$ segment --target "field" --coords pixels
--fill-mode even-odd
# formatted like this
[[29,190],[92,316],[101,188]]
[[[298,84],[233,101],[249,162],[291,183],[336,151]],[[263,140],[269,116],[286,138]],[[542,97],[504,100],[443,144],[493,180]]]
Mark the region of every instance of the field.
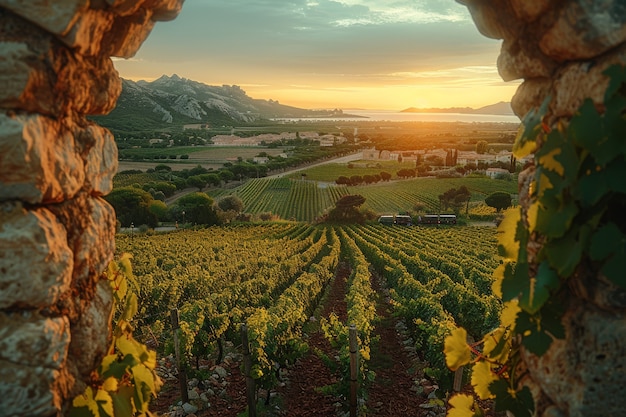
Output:
[[495,191],[503,191],[513,194],[517,193],[517,185],[514,181],[496,180],[484,177],[447,179],[423,178],[390,181],[366,186],[348,186],[309,180],[307,175],[306,180],[285,178],[257,179],[251,180],[235,190],[234,194],[243,200],[246,213],[254,213],[272,212],[284,219],[311,222],[333,207],[335,202],[342,196],[350,194],[359,194],[367,198],[363,208],[372,210],[377,214],[407,212],[415,212],[415,204],[422,204],[425,213],[435,213],[440,211],[438,195],[451,188],[458,188],[464,185],[472,192],[471,202],[483,201],[487,195]]
[[[355,324],[360,342],[360,378],[362,385],[375,399],[377,390],[391,382],[365,382],[373,377],[372,369],[382,373],[380,346],[393,343],[394,333],[380,341],[385,325],[394,328],[394,324],[381,324],[388,308],[406,327],[406,342],[428,366],[430,374],[443,387],[452,380],[444,363],[442,349],[443,339],[454,326],[464,326],[476,340],[494,326],[501,306],[491,292],[492,272],[499,265],[496,253],[496,231],[492,228],[460,227],[443,228],[393,227],[377,225],[353,226],[316,226],[287,222],[267,224],[179,231],[165,234],[119,234],[116,240],[118,251],[134,253],[133,266],[137,280],[141,308],[136,326],[140,338],[153,340],[162,355],[172,347],[172,333],[168,322],[171,309],[179,309],[184,353],[193,365],[193,359],[214,357],[227,341],[231,347],[239,344],[239,324],[245,321],[249,330],[253,367],[257,384],[268,389],[278,389],[277,367],[290,369],[290,379],[300,378],[299,372],[286,365],[307,352],[306,343],[320,343],[330,361],[336,363],[335,392],[341,392],[342,381],[346,383],[349,358],[347,342],[348,324]],[[234,416],[245,404],[220,401],[216,398],[204,415]],[[415,407],[425,399],[394,385],[398,396],[415,402]],[[231,384],[237,385],[237,365],[231,365]],[[343,313],[337,307],[329,308],[330,299],[343,303]],[[321,326],[310,326],[312,316]],[[319,337],[329,340],[324,343],[314,341]],[[389,298],[386,302],[382,295],[383,288]],[[309,407],[322,406],[324,400]]]

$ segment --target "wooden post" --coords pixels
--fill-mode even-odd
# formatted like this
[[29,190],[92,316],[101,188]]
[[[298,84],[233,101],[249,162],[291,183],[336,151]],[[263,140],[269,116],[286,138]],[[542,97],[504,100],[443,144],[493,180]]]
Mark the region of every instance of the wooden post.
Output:
[[357,417],[358,392],[358,371],[359,367],[358,362],[358,347],[356,326],[352,323],[349,328],[349,337],[350,359],[350,417]]
[[178,372],[180,389],[181,393],[182,402],[185,403],[189,401],[187,384],[186,373],[181,364],[181,360],[178,330],[179,330],[179,315],[177,309],[171,309],[171,321],[173,330],[176,361],[176,365]]
[[460,392],[462,389],[463,378],[464,366],[462,366],[456,370],[455,373],[454,377],[453,388],[455,392]]
[[251,376],[251,358],[249,346],[247,323],[241,323],[241,333],[244,361],[244,372],[246,380],[246,388],[248,411],[248,417],[256,417],[256,393],[255,380]]

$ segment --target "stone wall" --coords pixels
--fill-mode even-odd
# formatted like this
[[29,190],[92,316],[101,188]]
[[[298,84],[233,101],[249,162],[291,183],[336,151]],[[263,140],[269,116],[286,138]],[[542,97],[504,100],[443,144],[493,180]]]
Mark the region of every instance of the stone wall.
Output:
[[107,113],[114,107],[121,90],[121,83],[110,57],[130,57],[136,52],[156,21],[173,19],[180,10],[183,0],[0,0],[0,414],[8,416],[51,416],[64,414],[72,398],[83,390],[108,347],[112,301],[112,294],[100,275],[114,253],[115,214],[102,197],[112,189],[112,178],[117,168],[117,149],[111,133],[87,120],[86,115]]
[[[567,122],[586,97],[591,97],[601,111],[608,80],[601,72],[616,63],[626,64],[626,4],[620,0],[457,0],[468,7],[480,32],[488,37],[503,40],[497,67],[503,80],[524,79],[512,101],[512,107],[518,116],[523,117],[530,109],[539,107],[546,97],[552,97],[547,116],[547,123]],[[566,330],[566,339],[553,342],[549,352],[539,358],[523,351],[524,366],[528,368],[529,376],[524,382],[532,388],[537,409],[535,415],[545,417],[602,415],[607,416],[623,415],[626,408],[623,382],[626,376],[626,294],[601,276],[587,276],[579,271],[569,282],[570,304],[563,319]],[[534,168],[530,168],[520,175],[520,203],[523,208],[530,205],[529,185],[534,174]],[[528,252],[535,253],[541,246],[541,237],[532,234]]]

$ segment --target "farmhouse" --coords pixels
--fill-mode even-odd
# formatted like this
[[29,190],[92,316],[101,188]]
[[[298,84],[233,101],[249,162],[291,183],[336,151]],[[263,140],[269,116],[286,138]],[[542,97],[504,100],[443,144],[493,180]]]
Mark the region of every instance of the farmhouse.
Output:
[[500,168],[488,168],[485,173],[486,175],[487,176],[493,179],[499,177],[497,176],[506,175],[510,173],[508,170]]

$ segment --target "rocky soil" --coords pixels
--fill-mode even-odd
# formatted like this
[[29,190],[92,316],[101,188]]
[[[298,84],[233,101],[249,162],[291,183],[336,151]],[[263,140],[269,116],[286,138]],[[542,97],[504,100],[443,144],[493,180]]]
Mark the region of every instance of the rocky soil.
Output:
[[[446,415],[445,402],[438,398],[438,385],[424,376],[423,369],[426,365],[421,362],[403,323],[392,316],[382,280],[373,275],[372,284],[380,295],[377,310],[380,320],[376,325],[373,337],[376,341],[372,343],[370,367],[376,374],[374,381],[367,386],[367,398],[360,401],[360,416],[383,417],[413,416],[418,417],[436,417]],[[306,328],[312,329],[305,336],[310,347],[309,352],[287,369],[281,369],[281,381],[278,387],[269,393],[269,405],[265,405],[268,392],[259,389],[257,415],[268,417],[349,417],[348,403],[346,399],[321,389],[338,381],[339,376],[333,373],[320,357],[325,356],[332,358],[337,355],[315,323],[322,317],[328,317],[332,311],[344,322],[347,315],[345,298],[347,281],[351,271],[346,265],[342,265],[316,314]],[[226,343],[226,354],[222,364],[203,362],[199,368],[203,378],[191,378],[188,382],[189,402],[182,405],[177,375],[172,356],[159,360],[158,372],[165,382],[163,389],[151,406],[151,410],[162,416],[175,417],[235,417],[246,411],[246,394],[245,379],[240,371],[242,356],[232,343]]]

